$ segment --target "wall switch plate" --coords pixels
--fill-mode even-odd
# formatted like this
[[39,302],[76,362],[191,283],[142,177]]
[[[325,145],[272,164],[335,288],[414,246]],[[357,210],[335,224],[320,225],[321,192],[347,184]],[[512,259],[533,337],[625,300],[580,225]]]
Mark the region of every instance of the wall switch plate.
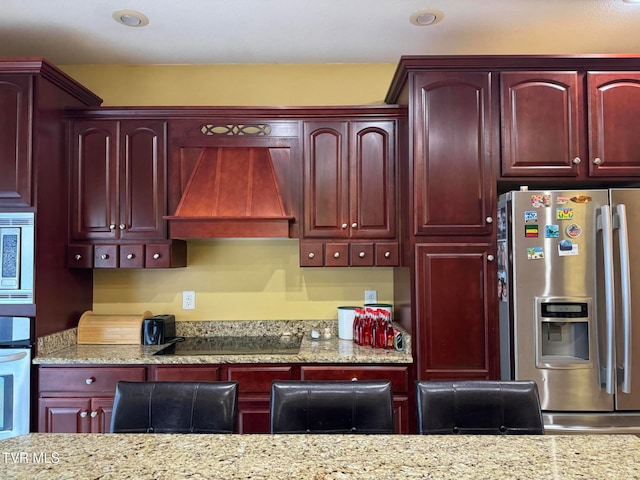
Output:
[[194,310],[195,308],[195,291],[183,291],[183,304],[182,306],[183,310]]
[[373,304],[377,303],[377,291],[375,290],[365,290],[364,295],[364,301],[365,305],[368,304]]

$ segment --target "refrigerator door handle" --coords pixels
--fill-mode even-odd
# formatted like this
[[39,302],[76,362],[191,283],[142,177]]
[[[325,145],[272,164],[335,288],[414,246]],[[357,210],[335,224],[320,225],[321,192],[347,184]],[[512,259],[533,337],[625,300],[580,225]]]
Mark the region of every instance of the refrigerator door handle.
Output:
[[631,393],[631,322],[632,316],[630,278],[630,267],[628,233],[626,207],[623,203],[616,206],[616,211],[619,228],[620,271],[621,291],[621,305],[623,337],[623,365],[621,389],[623,393],[627,394]]
[[605,303],[606,345],[605,378],[605,388],[607,394],[614,394],[615,365],[614,358],[614,292],[613,250],[612,245],[613,241],[611,211],[608,205],[601,206],[601,216],[600,221],[602,230],[604,269]]

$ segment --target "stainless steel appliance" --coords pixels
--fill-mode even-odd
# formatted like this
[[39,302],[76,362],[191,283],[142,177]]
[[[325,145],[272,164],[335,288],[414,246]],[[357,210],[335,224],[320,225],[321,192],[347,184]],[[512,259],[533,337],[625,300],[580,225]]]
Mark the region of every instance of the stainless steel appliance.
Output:
[[547,431],[621,431],[640,433],[640,189],[528,191],[524,189],[501,195],[498,204],[498,293],[500,304],[501,373],[502,379],[537,381]]
[[32,356],[33,336],[33,322],[31,318],[23,317],[0,317],[0,440],[19,435],[29,433],[30,419],[30,372]]
[[34,212],[0,212],[0,304],[33,304],[34,255]]

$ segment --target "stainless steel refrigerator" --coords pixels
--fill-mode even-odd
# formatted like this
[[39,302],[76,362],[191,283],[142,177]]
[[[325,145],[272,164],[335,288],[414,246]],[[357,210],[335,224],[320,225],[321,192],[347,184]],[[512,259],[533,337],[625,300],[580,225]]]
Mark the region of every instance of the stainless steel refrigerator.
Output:
[[523,188],[500,196],[498,204],[498,290],[500,318],[501,373],[502,379],[535,380],[538,386],[546,429],[569,432],[591,431],[640,433],[640,189],[558,190],[532,191]]

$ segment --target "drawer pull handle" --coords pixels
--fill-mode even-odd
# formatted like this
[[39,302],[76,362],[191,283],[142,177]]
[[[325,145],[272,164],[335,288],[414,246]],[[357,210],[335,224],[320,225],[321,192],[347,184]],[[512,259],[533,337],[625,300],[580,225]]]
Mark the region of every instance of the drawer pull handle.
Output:
[[490,254],[487,256],[487,260],[490,262],[492,262],[494,260],[494,256]]
[[110,224],[109,227],[110,230],[115,230],[116,226],[115,224]]
[[85,383],[88,385],[91,385],[95,380],[95,378],[94,377],[90,377],[85,379]]
[[384,253],[384,257],[386,258],[390,258],[391,257],[391,253],[388,251]]
[[82,259],[82,255],[78,254],[77,253],[74,257],[75,260],[78,261]]
[[488,224],[492,224],[493,222],[493,218],[491,216],[487,216],[489,217],[486,217],[486,223]]
[[572,164],[579,165],[577,164],[581,163],[581,159],[579,157],[575,157],[572,162],[574,163]]
[[340,257],[340,253],[339,252],[335,252],[333,256],[335,257],[333,258],[337,258],[336,259]]
[[135,256],[133,253],[129,253],[126,258],[130,260],[136,257]]
[[358,380],[358,378],[356,377],[354,377],[350,380],[353,382],[359,381]]
[[92,411],[90,415],[91,418],[96,418],[98,414],[98,412],[96,411]]
[[153,255],[153,259],[157,259],[156,260],[160,258],[162,256],[158,253],[156,253]]
[[342,229],[346,229],[348,226],[348,224],[347,223],[343,223],[341,226]]
[[355,229],[358,227],[358,224],[354,222],[354,223],[351,224],[351,227]]
[[357,255],[361,258],[364,258],[365,257],[365,253],[366,252],[362,251]]
[[88,412],[84,411],[80,413],[80,417],[82,418],[86,418],[87,417],[87,413]]
[[309,260],[310,259],[313,259],[315,256],[316,255],[312,252],[311,251],[308,255]]
[[124,230],[126,229],[126,225],[124,224],[120,224],[119,227],[120,230]]
[[602,160],[600,158],[596,158],[593,160],[593,164],[597,165],[601,165],[602,164]]
[[100,257],[102,260],[105,260],[109,258],[109,255],[107,254],[101,254]]

